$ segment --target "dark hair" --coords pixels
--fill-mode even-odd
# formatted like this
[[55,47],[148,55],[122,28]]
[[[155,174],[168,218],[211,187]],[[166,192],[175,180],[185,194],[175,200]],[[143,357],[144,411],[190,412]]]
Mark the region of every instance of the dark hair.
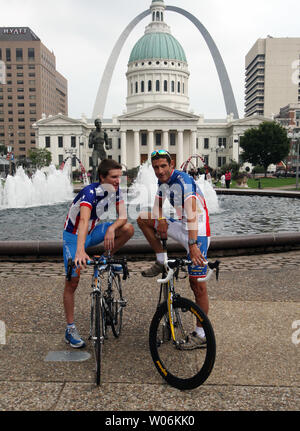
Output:
[[107,177],[108,174],[110,170],[115,169],[121,169],[122,171],[122,165],[116,161],[112,159],[105,159],[101,161],[98,168],[98,177],[103,176],[104,178]]
[[152,157],[151,156],[151,161],[162,159],[166,159],[169,165],[171,164],[172,159],[170,155],[169,156],[169,152],[168,154],[164,154],[158,155],[158,154]]

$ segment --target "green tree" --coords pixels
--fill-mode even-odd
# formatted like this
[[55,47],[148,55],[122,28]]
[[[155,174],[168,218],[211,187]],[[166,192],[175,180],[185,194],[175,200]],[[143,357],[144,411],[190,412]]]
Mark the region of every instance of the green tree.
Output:
[[44,149],[33,148],[29,150],[29,154],[28,156],[31,161],[31,162],[35,167],[39,169],[46,166],[49,166],[52,160],[52,156],[51,154],[48,150]]
[[243,150],[241,157],[242,161],[251,163],[255,166],[258,165],[263,166],[266,177],[267,170],[269,165],[278,163],[284,159],[288,155],[290,146],[290,141],[287,135],[287,131],[282,126],[275,122],[271,121],[266,121],[261,123],[258,128],[252,128],[247,130],[240,140],[240,146]]
[[7,153],[7,147],[4,145],[0,145],[0,155],[6,155]]

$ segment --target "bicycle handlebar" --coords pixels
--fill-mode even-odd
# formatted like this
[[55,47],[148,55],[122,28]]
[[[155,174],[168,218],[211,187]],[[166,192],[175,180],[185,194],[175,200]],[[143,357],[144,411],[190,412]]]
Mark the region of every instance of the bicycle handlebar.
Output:
[[[128,267],[126,258],[121,258],[117,259],[110,257],[99,256],[94,256],[91,260],[87,260],[86,263],[87,265],[102,266],[107,265],[105,266],[117,264],[122,266],[123,272],[123,280],[126,280],[129,275]],[[67,271],[67,275],[66,277],[69,282],[71,279],[72,269],[76,266],[72,258],[69,258],[68,261]]]
[[[165,266],[167,270],[167,275],[165,279],[158,279],[157,281],[159,284],[166,283],[171,280],[174,274],[176,268],[191,265],[193,262],[190,260],[178,258],[177,259],[173,259],[167,260],[166,259]],[[216,279],[218,280],[219,273],[219,269],[220,261],[216,260],[215,262],[204,262],[208,267],[208,271],[206,276],[203,278],[198,278],[197,281],[200,282],[204,282],[209,280],[214,270],[216,270]]]

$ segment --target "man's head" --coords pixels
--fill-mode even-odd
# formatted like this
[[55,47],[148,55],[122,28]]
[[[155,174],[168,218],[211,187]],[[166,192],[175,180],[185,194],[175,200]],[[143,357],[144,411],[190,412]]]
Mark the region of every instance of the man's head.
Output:
[[103,159],[99,165],[98,170],[98,174],[101,184],[109,184],[113,186],[116,191],[120,185],[120,181],[122,176],[122,167],[119,163],[112,159]]
[[97,118],[94,123],[97,128],[101,128],[102,123],[100,119],[98,118]]
[[165,150],[160,150],[156,151],[153,151],[151,155],[152,166],[154,170],[155,174],[161,183],[166,183],[169,179],[171,175],[174,168],[174,163],[169,152]]

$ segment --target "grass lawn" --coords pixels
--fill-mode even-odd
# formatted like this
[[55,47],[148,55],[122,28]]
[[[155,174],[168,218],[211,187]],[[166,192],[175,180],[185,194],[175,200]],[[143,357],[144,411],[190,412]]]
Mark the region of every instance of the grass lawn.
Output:
[[[247,183],[249,188],[258,188],[259,182],[260,179],[261,187],[264,188],[275,188],[287,186],[291,186],[290,188],[291,190],[295,190],[296,180],[297,179],[292,177],[290,178],[284,178],[260,177],[262,178],[251,179],[253,178],[249,179]],[[232,180],[230,187],[233,188],[239,187],[239,185],[235,182],[237,181]],[[220,183],[221,182],[217,183],[217,187],[220,187]]]

